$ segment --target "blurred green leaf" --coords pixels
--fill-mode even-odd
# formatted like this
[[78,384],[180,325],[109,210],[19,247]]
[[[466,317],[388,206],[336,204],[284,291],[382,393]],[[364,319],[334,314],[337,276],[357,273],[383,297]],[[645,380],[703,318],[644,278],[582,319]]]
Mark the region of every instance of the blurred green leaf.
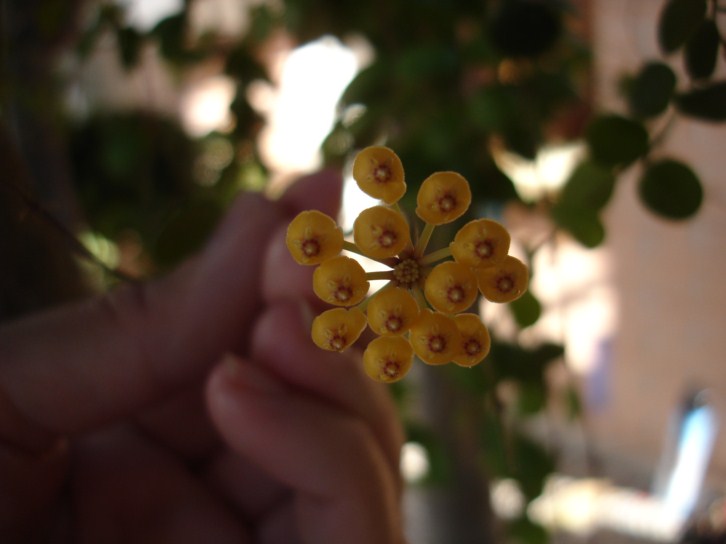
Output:
[[555,463],[552,454],[542,445],[520,433],[516,433],[513,438],[511,450],[513,457],[513,477],[518,480],[521,490],[530,501],[542,494],[547,477],[555,470]]
[[681,94],[677,95],[675,103],[678,110],[682,113],[702,120],[718,122],[726,121],[726,81],[721,81]]
[[676,77],[672,69],[666,64],[659,62],[650,62],[644,66],[635,78],[628,84],[627,97],[630,110],[635,117],[648,118],[661,114],[666,110],[675,90],[676,82]]
[[702,22],[706,14],[707,5],[706,0],[669,0],[661,12],[658,25],[658,41],[663,52],[667,54],[673,52],[683,46]]
[[570,208],[583,208],[588,210],[599,211],[609,202],[614,188],[615,177],[612,171],[591,160],[583,160],[574,170],[564,185],[558,201],[560,205]]
[[533,349],[526,349],[517,345],[494,341],[488,359],[494,371],[497,380],[511,379],[519,382],[542,383],[544,378],[544,372],[545,368],[564,353],[564,348],[560,345],[549,343],[543,344]]
[[508,522],[506,526],[508,535],[513,543],[522,544],[547,544],[550,540],[549,535],[545,528],[533,522],[525,516]]
[[135,67],[138,63],[143,39],[140,33],[131,27],[118,28],[117,37],[121,62],[125,69],[129,70]]
[[649,138],[648,133],[641,123],[615,114],[608,114],[596,117],[587,128],[586,139],[589,146],[592,158],[606,166],[626,166],[645,154],[649,148]]
[[266,70],[253,55],[251,49],[245,44],[239,44],[226,56],[224,72],[235,78],[244,84],[247,84],[253,80],[258,79],[267,79],[267,74]]
[[202,247],[223,213],[223,209],[217,202],[209,200],[194,200],[186,207],[180,210],[169,220],[159,236],[154,247],[154,255],[158,263],[167,268],[178,264],[183,260]]
[[565,391],[566,399],[566,404],[567,414],[571,419],[575,419],[581,416],[583,411],[581,396],[579,392],[575,387],[570,387]]
[[551,215],[556,224],[569,232],[575,239],[586,247],[593,248],[601,244],[605,238],[605,229],[596,210],[581,207],[569,206],[565,204],[557,204],[551,211]]
[[655,213],[669,219],[677,220],[686,219],[694,215],[700,207],[703,199],[703,190],[699,179],[689,166],[679,161],[671,159],[663,159],[648,166],[639,183],[639,195],[645,205]]
[[520,384],[519,388],[517,406],[519,414],[526,417],[534,415],[545,409],[547,400],[547,391],[544,384],[537,384],[528,383],[524,384]]
[[520,327],[524,328],[532,325],[537,322],[541,314],[542,308],[538,299],[532,294],[531,290],[527,290],[520,298],[512,302],[508,305]]
[[428,457],[429,469],[421,484],[439,484],[447,482],[450,478],[452,469],[449,456],[447,454],[443,445],[438,437],[426,427],[414,422],[409,421],[405,423],[406,440],[420,444],[426,451]]
[[510,0],[498,4],[490,23],[490,30],[493,43],[505,56],[518,57],[533,57],[541,55],[551,49],[560,37],[562,32],[561,13],[557,12],[556,4],[552,2],[543,2],[535,0]]
[[684,56],[686,70],[692,79],[701,79],[710,77],[715,70],[720,42],[720,37],[716,22],[712,19],[705,19],[701,24],[693,35],[686,41]]

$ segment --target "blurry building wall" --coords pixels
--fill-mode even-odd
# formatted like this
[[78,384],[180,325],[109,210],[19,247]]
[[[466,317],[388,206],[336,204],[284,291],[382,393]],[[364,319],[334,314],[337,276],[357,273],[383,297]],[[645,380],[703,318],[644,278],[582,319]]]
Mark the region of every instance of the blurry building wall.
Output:
[[[618,296],[618,326],[604,373],[598,371],[599,389],[605,392],[604,401],[592,410],[591,419],[595,440],[602,451],[618,452],[646,471],[655,469],[665,441],[671,416],[688,390],[694,387],[707,387],[721,426],[709,470],[709,483],[724,490],[726,486],[726,284],[726,126],[693,121],[678,116],[657,154],[682,159],[693,166],[704,184],[705,202],[695,220],[671,224],[651,214],[638,202],[636,182],[641,169],[632,166],[618,186],[606,216],[608,250],[613,259],[613,280]],[[665,0],[592,0],[592,14],[597,102],[601,110],[626,111],[617,90],[619,78],[626,73],[635,73],[644,61],[663,58],[657,46],[656,24]],[[680,54],[666,59],[679,74],[683,73]],[[687,82],[686,77],[679,77],[679,85]]]

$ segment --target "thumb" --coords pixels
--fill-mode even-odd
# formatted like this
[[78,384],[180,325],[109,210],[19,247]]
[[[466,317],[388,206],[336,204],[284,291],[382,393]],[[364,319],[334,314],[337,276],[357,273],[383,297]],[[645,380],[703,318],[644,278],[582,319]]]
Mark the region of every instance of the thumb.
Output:
[[[57,434],[73,433],[135,410],[205,372],[210,364],[224,352],[241,346],[260,304],[257,286],[260,280],[260,259],[270,235],[283,216],[278,206],[257,195],[246,194],[235,203],[205,250],[167,278],[148,284],[127,285],[108,295],[23,320],[0,329],[0,396],[5,397],[18,415],[12,422],[0,417],[0,438],[26,450],[42,451],[50,445]],[[48,439],[44,445],[38,439],[38,429],[47,431]]]

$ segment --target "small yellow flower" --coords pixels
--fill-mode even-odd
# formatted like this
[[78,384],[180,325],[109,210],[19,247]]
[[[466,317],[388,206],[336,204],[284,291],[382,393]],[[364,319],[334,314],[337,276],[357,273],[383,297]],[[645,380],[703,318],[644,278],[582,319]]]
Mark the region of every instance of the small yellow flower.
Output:
[[489,353],[491,346],[491,339],[488,331],[486,327],[482,322],[480,317],[475,314],[467,313],[465,314],[459,314],[454,317],[454,321],[461,335],[461,348],[459,354],[453,358],[453,362],[460,366],[469,367],[474,366],[482,361]]
[[527,289],[529,278],[529,274],[526,265],[514,257],[506,256],[502,261],[493,265],[476,271],[480,291],[487,300],[498,303],[510,302],[522,296]]
[[384,259],[396,256],[410,243],[410,231],[408,223],[400,212],[384,206],[375,206],[361,212],[355,221],[353,231],[355,244],[364,255],[376,259]]
[[468,267],[453,261],[447,261],[435,266],[426,279],[424,289],[426,298],[435,309],[443,313],[452,314],[461,312],[469,308],[474,302],[478,294],[477,278]]
[[418,192],[416,214],[425,221],[433,225],[439,225],[449,223],[461,217],[467,211],[472,199],[471,191],[467,179],[455,172],[436,172],[424,180]]
[[419,307],[417,302],[407,290],[397,287],[389,287],[377,293],[370,301],[367,307],[368,322],[372,330],[378,335],[400,335],[408,331],[414,321],[419,317]]
[[376,381],[387,383],[393,383],[404,377],[411,368],[413,359],[413,350],[410,343],[400,336],[381,336],[370,342],[363,355],[363,363],[366,374]]
[[405,194],[406,188],[403,166],[397,154],[387,147],[379,146],[370,146],[359,152],[354,160],[353,169],[353,176],[361,190],[370,196],[382,200],[388,204],[396,203]]
[[351,346],[360,336],[366,326],[366,316],[356,308],[345,309],[337,307],[326,311],[316,317],[313,321],[311,335],[314,342],[317,346],[325,350],[341,352]]
[[293,258],[297,263],[305,265],[316,265],[341,253],[344,241],[342,230],[330,216],[316,210],[302,211],[296,216],[288,226],[286,237],[286,245]]
[[498,222],[487,219],[478,219],[469,222],[457,232],[453,241],[450,245],[451,253],[456,261],[470,267],[477,268],[488,266],[503,259],[508,254],[510,243],[510,236],[507,230]]
[[426,309],[422,311],[418,319],[412,326],[410,332],[410,340],[415,354],[424,362],[433,365],[438,365],[450,362],[459,352],[461,341],[461,336],[455,322],[450,318],[443,314]]
[[361,302],[365,297],[369,288],[369,283],[366,279],[366,272],[359,263],[350,257],[338,256],[325,261],[314,270],[313,277],[313,289],[316,295],[323,301],[336,306],[353,306]]

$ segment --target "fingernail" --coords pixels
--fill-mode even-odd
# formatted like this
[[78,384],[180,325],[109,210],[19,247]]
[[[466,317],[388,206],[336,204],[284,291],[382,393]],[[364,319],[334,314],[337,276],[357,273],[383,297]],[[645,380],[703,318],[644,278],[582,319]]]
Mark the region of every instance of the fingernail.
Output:
[[284,393],[285,389],[281,382],[267,372],[251,363],[243,362],[238,358],[231,354],[226,354],[222,362],[225,374],[235,388],[250,391],[268,394],[277,394]]

